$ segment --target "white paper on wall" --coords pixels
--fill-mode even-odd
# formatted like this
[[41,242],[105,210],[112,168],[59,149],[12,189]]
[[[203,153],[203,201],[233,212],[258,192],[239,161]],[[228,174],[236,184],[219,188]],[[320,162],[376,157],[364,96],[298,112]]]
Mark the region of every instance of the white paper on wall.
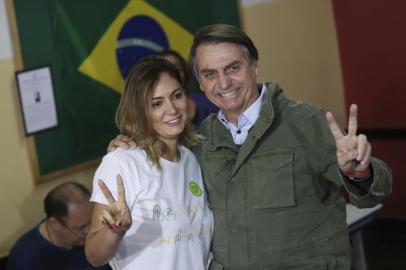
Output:
[[12,50],[10,38],[9,24],[8,23],[6,8],[5,0],[0,0],[0,60],[5,59],[11,58],[12,56]]

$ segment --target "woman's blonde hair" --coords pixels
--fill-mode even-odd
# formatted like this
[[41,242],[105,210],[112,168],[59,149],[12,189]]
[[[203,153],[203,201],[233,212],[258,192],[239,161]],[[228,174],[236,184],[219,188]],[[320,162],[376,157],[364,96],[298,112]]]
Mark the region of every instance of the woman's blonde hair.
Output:
[[[168,150],[166,145],[158,139],[156,131],[153,128],[151,118],[151,105],[154,91],[162,74],[166,73],[172,78],[178,81],[183,86],[180,75],[176,67],[168,61],[161,57],[153,56],[149,56],[142,59],[133,66],[129,72],[126,79],[125,86],[116,114],[116,123],[121,134],[125,135],[132,139],[141,149],[145,150],[149,158],[152,162],[154,166],[160,169],[159,158]],[[193,125],[188,121],[183,132],[180,134],[179,143],[187,147],[193,146],[200,142],[201,136],[197,134]]]

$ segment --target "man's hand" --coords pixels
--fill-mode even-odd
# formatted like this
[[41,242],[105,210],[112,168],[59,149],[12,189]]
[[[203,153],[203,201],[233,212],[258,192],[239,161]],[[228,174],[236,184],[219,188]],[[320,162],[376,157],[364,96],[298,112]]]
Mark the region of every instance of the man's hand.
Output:
[[121,148],[128,149],[129,147],[136,146],[134,142],[129,138],[126,136],[122,135],[118,135],[115,139],[111,140],[108,146],[107,151],[107,152],[111,152],[115,150],[115,149],[119,147]]
[[348,134],[344,135],[336,122],[332,113],[327,111],[326,116],[329,127],[335,139],[337,150],[337,161],[341,172],[345,175],[355,175],[355,177],[369,175],[369,167],[371,156],[371,146],[365,135],[361,134],[357,136],[357,114],[358,108],[356,104],[352,104],[350,107],[348,126]]

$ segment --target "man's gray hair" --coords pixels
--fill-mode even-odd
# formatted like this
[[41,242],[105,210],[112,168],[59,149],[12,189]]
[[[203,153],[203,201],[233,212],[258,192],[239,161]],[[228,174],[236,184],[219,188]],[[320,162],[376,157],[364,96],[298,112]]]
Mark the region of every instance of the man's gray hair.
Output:
[[199,45],[205,44],[232,43],[237,44],[243,46],[243,47],[247,53],[248,59],[252,61],[258,61],[259,57],[258,51],[253,42],[246,33],[237,27],[225,24],[215,24],[206,26],[197,31],[194,38],[190,53],[190,61],[195,75],[198,80],[198,77],[196,63],[196,52]]

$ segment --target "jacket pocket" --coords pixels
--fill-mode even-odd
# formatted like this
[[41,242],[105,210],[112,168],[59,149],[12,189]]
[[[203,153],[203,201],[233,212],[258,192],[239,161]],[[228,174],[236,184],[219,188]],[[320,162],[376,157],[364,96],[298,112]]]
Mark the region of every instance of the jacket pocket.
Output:
[[252,157],[252,166],[253,170],[252,174],[254,179],[254,208],[258,209],[271,208],[283,208],[296,206],[294,190],[294,179],[293,175],[294,163],[294,150],[286,149],[279,150],[258,154]]

